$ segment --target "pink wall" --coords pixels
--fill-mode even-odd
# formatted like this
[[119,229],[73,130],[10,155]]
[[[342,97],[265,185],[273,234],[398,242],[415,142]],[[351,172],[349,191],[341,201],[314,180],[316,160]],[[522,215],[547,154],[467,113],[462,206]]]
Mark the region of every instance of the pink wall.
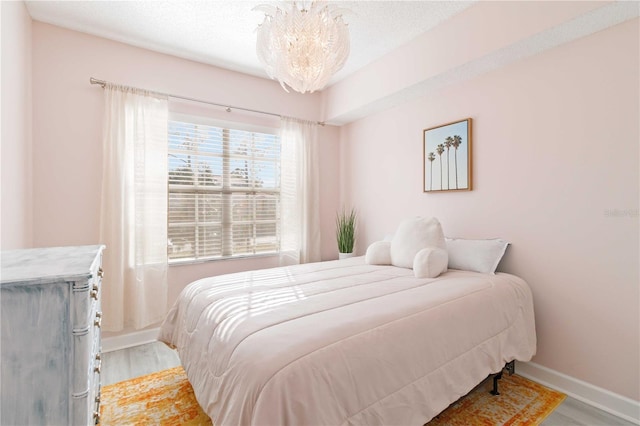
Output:
[[[433,215],[440,219],[447,235],[471,238],[502,237],[512,242],[501,268],[521,276],[530,283],[534,294],[539,345],[534,362],[622,395],[639,401],[640,318],[639,235],[639,60],[639,20],[635,19],[420,99],[341,127],[342,195],[360,210],[359,252],[394,229],[400,219],[413,215]],[[473,191],[458,193],[422,193],[422,129],[468,117],[473,117]]]
[[[89,84],[89,78],[94,77],[133,86],[313,120],[320,119],[319,95],[288,94],[275,82],[157,53],[35,21],[33,25],[33,89],[35,102],[33,108],[34,215],[33,220],[34,246],[48,246],[98,243],[102,152],[101,131],[103,107],[101,88]],[[337,258],[337,251],[333,236],[333,218],[337,209],[338,174],[333,172],[339,163],[339,132],[328,125],[320,130],[320,159],[323,184],[321,196],[322,236],[322,254],[324,259]],[[201,277],[244,270],[276,266],[276,258],[265,257],[170,267],[170,299],[171,303],[186,284]]]
[[1,49],[2,53],[1,86],[1,164],[1,227],[0,248],[5,249],[12,249],[30,247],[32,243],[32,225],[31,221],[32,209],[31,178],[31,120],[32,116],[31,101],[31,20],[22,2],[1,2]]

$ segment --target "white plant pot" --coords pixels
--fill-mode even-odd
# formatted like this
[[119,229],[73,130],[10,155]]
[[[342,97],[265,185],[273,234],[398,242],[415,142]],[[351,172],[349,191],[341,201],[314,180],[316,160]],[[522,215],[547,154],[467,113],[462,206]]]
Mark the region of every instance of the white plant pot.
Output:
[[348,253],[343,253],[339,252],[339,260],[341,260],[353,257],[355,256],[355,254],[354,252]]

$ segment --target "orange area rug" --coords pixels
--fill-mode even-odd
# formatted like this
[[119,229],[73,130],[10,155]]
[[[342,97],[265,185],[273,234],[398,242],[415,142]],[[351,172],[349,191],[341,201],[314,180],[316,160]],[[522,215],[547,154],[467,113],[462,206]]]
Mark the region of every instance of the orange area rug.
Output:
[[428,423],[428,426],[492,426],[496,425],[511,426],[529,426],[538,425],[556,408],[562,403],[566,395],[546,387],[517,375],[508,376],[505,372],[498,386],[500,395],[495,396],[488,393],[492,388],[492,379],[486,380],[465,396],[461,398]]
[[182,367],[177,367],[102,387],[100,409],[100,426],[145,425],[212,425],[210,418],[204,413],[197,402],[191,386]]
[[[212,425],[211,420],[199,407],[185,373],[181,366],[103,387],[101,398],[101,418],[100,422],[101,426],[124,425]],[[451,406],[430,422],[427,426],[511,426],[538,425],[564,400],[565,395],[540,385],[517,375],[509,376],[505,374],[499,382],[500,396],[493,396],[488,393],[491,387],[491,380],[487,380]]]

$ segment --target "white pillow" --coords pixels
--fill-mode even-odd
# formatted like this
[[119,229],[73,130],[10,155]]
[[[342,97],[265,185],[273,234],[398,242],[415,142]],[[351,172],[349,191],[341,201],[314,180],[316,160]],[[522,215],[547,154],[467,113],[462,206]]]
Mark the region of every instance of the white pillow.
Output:
[[391,242],[387,241],[379,241],[371,244],[367,249],[365,257],[365,263],[373,265],[390,265],[391,261],[390,250]]
[[509,242],[498,238],[494,239],[476,240],[467,239],[447,238],[446,242],[449,260],[447,265],[451,269],[457,269],[490,274],[494,274],[497,267],[505,252]]
[[412,268],[416,254],[421,250],[429,247],[446,249],[446,245],[442,228],[438,220],[434,218],[414,217],[403,221],[399,226],[395,233],[391,242],[390,252],[392,265],[399,267]]
[[416,278],[435,278],[443,272],[447,270],[448,260],[448,254],[446,250],[439,248],[434,248],[430,247],[421,250],[417,253],[414,259],[413,266],[414,273]]

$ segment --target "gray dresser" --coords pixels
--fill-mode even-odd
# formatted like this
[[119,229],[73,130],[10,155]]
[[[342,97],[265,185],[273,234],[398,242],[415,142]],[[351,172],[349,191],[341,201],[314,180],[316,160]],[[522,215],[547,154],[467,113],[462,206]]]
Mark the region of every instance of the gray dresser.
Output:
[[0,280],[0,425],[91,425],[99,422],[100,380],[100,327],[101,321],[100,300],[103,273],[101,268],[103,245],[1,251],[0,255],[1,273]]

